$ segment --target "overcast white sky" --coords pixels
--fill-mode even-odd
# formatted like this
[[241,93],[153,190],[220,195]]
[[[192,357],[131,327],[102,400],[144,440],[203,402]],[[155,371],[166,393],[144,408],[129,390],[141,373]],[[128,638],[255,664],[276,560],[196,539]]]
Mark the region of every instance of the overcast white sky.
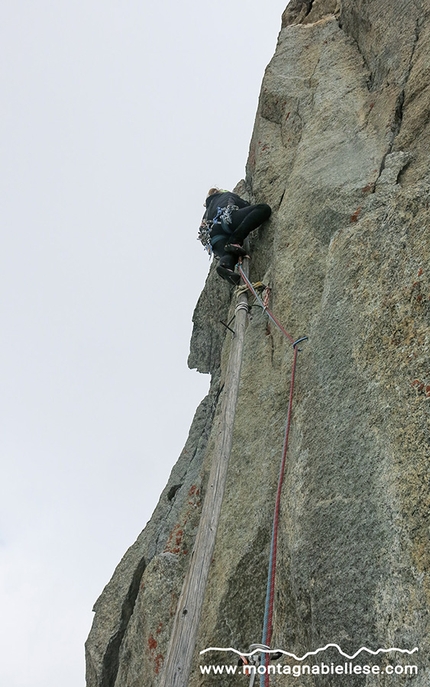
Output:
[[84,687],[84,643],[92,621],[91,607],[123,554],[147,522],[185,441],[195,408],[207,391],[208,378],[186,368],[193,310],[210,265],[196,237],[207,189],[214,184],[228,189],[243,177],[262,76],[273,53],[286,0],[191,0],[150,2],[146,0],[3,0],[0,25],[0,62],[2,110],[0,173],[2,239],[0,277],[0,450],[2,470],[0,488],[0,685],[7,687]]

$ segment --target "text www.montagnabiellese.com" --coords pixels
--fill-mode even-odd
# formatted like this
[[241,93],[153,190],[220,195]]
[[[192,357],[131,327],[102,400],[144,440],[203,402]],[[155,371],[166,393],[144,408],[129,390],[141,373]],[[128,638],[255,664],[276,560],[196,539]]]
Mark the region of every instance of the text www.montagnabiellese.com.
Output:
[[279,664],[266,666],[245,665],[241,666],[224,664],[224,665],[207,664],[200,666],[200,672],[204,675],[242,675],[251,676],[252,674],[261,675],[269,674],[274,675],[289,675],[295,677],[299,677],[303,675],[342,675],[346,676],[351,675],[373,675],[386,674],[402,676],[414,676],[418,674],[418,667],[415,665],[388,665],[381,667],[377,665],[359,664],[355,664],[348,662],[343,664],[325,663],[310,665],[306,664],[286,665]]

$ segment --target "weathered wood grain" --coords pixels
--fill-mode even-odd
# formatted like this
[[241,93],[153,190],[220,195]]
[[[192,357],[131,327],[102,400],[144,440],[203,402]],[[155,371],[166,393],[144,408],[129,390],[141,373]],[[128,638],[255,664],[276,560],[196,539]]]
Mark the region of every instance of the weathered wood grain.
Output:
[[232,443],[235,416],[239,387],[242,357],[248,310],[248,298],[246,293],[240,293],[237,300],[235,324],[235,335],[232,342],[227,373],[221,418],[222,429],[214,455],[201,517],[190,565],[179,600],[164,668],[159,687],[187,687],[193,657],[200,616],[204,598],[207,580],[215,543],[219,519],[226,483],[228,466]]

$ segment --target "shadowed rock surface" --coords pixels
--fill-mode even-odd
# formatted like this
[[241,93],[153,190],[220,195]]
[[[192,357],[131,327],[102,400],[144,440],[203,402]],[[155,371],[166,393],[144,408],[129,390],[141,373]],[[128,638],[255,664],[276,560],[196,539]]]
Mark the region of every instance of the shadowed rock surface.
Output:
[[[418,665],[418,674],[407,679],[412,687],[429,685],[430,551],[429,543],[430,273],[430,0],[292,0],[284,13],[276,52],[265,72],[242,192],[253,202],[269,202],[273,217],[251,237],[251,278],[271,283],[271,309],[294,336],[310,336],[299,357],[292,431],[282,500],[273,646],[301,655],[333,642],[351,655],[361,647],[419,649],[413,656],[392,653],[373,658],[363,655],[353,662],[380,666],[380,675],[311,675],[293,679],[296,687],[390,686],[396,678],[383,672],[387,666]],[[215,440],[230,338],[218,320],[230,318],[230,288],[211,270],[195,311],[189,365],[212,375],[211,391],[197,410],[188,439],[150,522],[123,559],[96,604],[94,623],[86,646],[88,687],[156,687],[163,664],[176,605],[191,554]],[[289,389],[292,350],[258,307],[253,307],[247,333],[228,482],[189,686],[248,684],[245,676],[202,676],[198,664],[235,663],[234,654],[197,654],[209,645],[244,650],[261,639],[271,526]],[[332,648],[307,663],[345,663]],[[272,676],[271,686],[285,685],[288,677]]]

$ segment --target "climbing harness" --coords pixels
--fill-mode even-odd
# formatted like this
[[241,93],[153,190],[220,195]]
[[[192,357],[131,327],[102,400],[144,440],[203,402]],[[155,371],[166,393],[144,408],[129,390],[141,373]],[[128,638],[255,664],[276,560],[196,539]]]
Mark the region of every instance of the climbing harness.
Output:
[[[230,236],[233,233],[230,227],[232,220],[232,212],[240,208],[236,205],[229,205],[225,207],[217,207],[217,210],[216,214],[212,220],[203,220],[199,229],[197,238],[202,244],[211,257],[213,253],[213,246],[221,240],[226,238],[226,235]],[[219,225],[223,233],[213,235],[212,237],[210,233],[214,225]]]
[[215,216],[212,221],[212,230],[215,225],[219,225],[223,233],[213,235],[210,240],[212,248],[217,243],[222,240],[226,240],[226,235],[230,237],[233,233],[230,227],[232,220],[231,214],[233,210],[240,209],[235,205],[229,205],[224,208],[218,207],[217,212]]
[[232,222],[232,212],[240,208],[236,205],[231,204],[223,208],[218,206],[217,212],[213,220],[213,224],[220,223],[225,231],[228,231],[228,227],[225,225],[230,225]]
[[[246,286],[250,290],[269,318],[293,347],[293,357],[290,382],[289,398],[282,453],[275,504],[273,521],[267,585],[262,640],[262,645],[269,648],[272,637],[274,601],[277,555],[280,508],[282,489],[284,478],[291,423],[294,388],[298,353],[301,349],[297,345],[309,338],[305,335],[296,340],[291,336],[268,308],[268,298],[263,302],[256,290],[238,263],[238,270]],[[260,664],[266,666],[266,672],[260,676],[260,687],[269,687],[270,676],[267,669],[270,659],[270,653],[261,653]]]

